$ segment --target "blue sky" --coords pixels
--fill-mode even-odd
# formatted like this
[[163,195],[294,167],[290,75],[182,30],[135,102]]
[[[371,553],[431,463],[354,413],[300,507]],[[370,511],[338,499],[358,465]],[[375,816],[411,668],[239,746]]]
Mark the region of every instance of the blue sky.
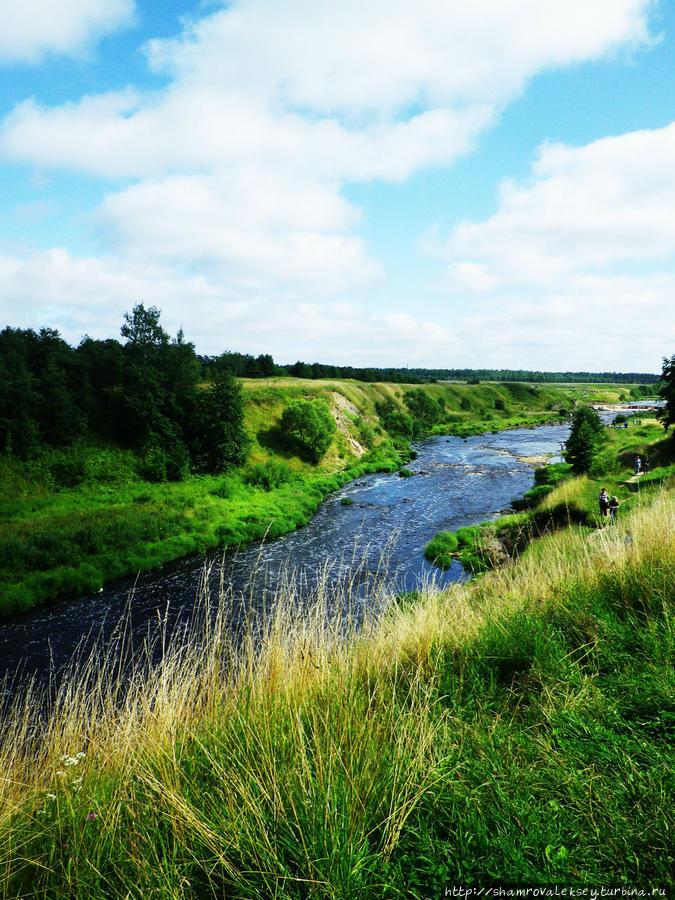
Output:
[[569,0],[565,5],[547,0],[392,0],[191,2],[187,0],[60,0],[23,0],[0,13],[0,325],[58,328],[67,341],[118,336],[123,314],[139,301],[162,308],[164,326],[174,334],[181,325],[200,353],[271,353],[278,362],[302,360],[361,365],[459,366],[658,372],[675,347],[675,0]]

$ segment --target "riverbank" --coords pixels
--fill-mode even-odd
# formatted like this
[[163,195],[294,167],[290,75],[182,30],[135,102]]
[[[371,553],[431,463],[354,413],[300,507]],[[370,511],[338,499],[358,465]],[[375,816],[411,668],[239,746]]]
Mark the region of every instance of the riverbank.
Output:
[[[25,464],[4,456],[0,464],[0,614],[10,614],[56,598],[97,592],[109,580],[157,567],[187,555],[218,547],[235,547],[288,532],[308,522],[327,493],[367,472],[395,470],[409,459],[410,436],[387,432],[378,410],[388,407],[407,415],[405,392],[421,390],[437,404],[433,425],[419,424],[419,432],[465,435],[561,420],[579,399],[619,400],[622,392],[606,386],[564,388],[514,384],[413,386],[291,379],[244,381],[245,422],[251,441],[247,465],[226,475],[192,477],[180,482],[153,483],[142,477],[142,466],[133,453],[113,447],[82,444],[44,453]],[[321,397],[330,405],[338,428],[330,447],[318,465],[309,464],[285,443],[278,424],[285,406],[294,400]]]
[[[440,532],[426,545],[424,557],[441,568],[449,567],[454,559],[459,559],[469,572],[478,573],[494,568],[521,554],[537,536],[558,530],[572,524],[585,527],[589,532],[609,524],[609,518],[600,514],[597,497],[603,487],[619,501],[622,517],[639,502],[639,492],[652,490],[671,480],[675,474],[675,445],[672,438],[664,437],[662,425],[651,415],[625,430],[606,429],[606,443],[587,476],[574,477],[570,466],[563,463],[545,465],[546,460],[532,458],[531,462],[540,464],[535,471],[535,486],[521,498],[513,498],[513,513],[453,532]],[[633,476],[633,462],[636,455],[650,459],[650,473]]]
[[672,608],[675,591],[675,504],[672,489],[640,493],[639,502],[593,542],[575,528],[535,541],[516,563],[466,584],[389,600],[388,612],[351,630],[327,610],[348,608],[348,598],[318,592],[317,606],[308,612],[289,589],[278,596],[276,614],[261,622],[264,636],[233,655],[226,620],[204,608],[186,642],[167,649],[162,666],[121,683],[114,659],[68,679],[37,735],[31,727],[40,698],[29,694],[16,701],[0,737],[0,883],[4,896],[87,900],[155,896],[189,900],[211,896],[387,900],[443,896],[449,886],[555,885],[666,890],[675,886],[672,851],[674,773],[671,749],[675,727]]

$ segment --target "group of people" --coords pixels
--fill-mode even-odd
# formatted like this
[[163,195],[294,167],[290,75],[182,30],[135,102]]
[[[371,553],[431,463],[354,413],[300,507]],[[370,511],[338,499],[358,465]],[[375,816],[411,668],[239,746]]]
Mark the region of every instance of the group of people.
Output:
[[[617,511],[621,502],[616,496],[610,496],[603,486],[598,497],[600,513],[603,519],[609,517],[610,523],[614,523],[616,519]],[[649,461],[646,455],[641,456],[636,454],[634,460],[634,471],[636,476],[640,474],[647,474],[649,471]]]
[[649,470],[649,461],[646,455],[641,457],[636,454],[634,461],[634,469],[635,475],[641,474],[647,474]]
[[605,487],[603,487],[599,495],[598,499],[601,516],[605,519],[608,515],[611,523],[615,523],[617,511],[621,501],[615,496],[610,497]]

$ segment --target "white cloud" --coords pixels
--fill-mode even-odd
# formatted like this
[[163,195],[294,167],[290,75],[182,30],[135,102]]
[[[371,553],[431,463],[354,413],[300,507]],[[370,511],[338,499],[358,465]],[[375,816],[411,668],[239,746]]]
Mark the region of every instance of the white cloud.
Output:
[[6,157],[46,167],[66,167],[96,175],[137,178],[220,167],[250,159],[272,166],[292,164],[307,177],[348,179],[405,177],[426,164],[453,162],[494,119],[497,108],[520,91],[526,79],[541,70],[599,56],[618,46],[637,46],[648,41],[646,13],[650,0],[570,0],[561,7],[534,0],[474,0],[440,5],[437,0],[392,3],[387,0],[317,3],[312,0],[240,0],[187,26],[179,39],[151,41],[146,49],[151,67],[171,77],[166,90],[150,93],[127,91],[84,97],[80,101],[46,109],[30,99],[18,105],[3,123],[0,150]]
[[675,286],[675,275],[629,276],[576,276],[564,289],[527,302],[510,296],[479,312],[467,302],[450,317],[422,312],[426,304],[410,305],[410,311],[376,314],[354,303],[303,303],[298,293],[279,298],[232,287],[219,279],[177,272],[174,267],[116,258],[76,258],[62,250],[52,250],[19,257],[0,254],[0,318],[14,327],[56,327],[71,344],[77,344],[85,333],[97,339],[118,335],[124,313],[138,301],[161,308],[163,325],[172,335],[183,325],[187,339],[196,342],[198,352],[216,354],[230,348],[256,354],[272,352],[278,362],[317,361],[359,365],[462,366],[522,367],[556,370],[658,371],[662,356],[670,356],[675,342],[675,321],[671,312]]
[[566,369],[656,371],[662,355],[672,355],[675,333],[672,299],[675,287],[675,123],[663,128],[602,139],[579,148],[551,144],[540,148],[530,177],[521,183],[506,181],[500,187],[497,212],[484,222],[461,222],[444,241],[436,226],[420,239],[420,251],[443,260],[448,268],[439,290],[469,310],[479,301],[483,315],[480,321],[470,315],[459,323],[459,331],[471,342],[474,358],[484,359],[488,365]]
[[650,276],[576,276],[554,291],[546,292],[527,302],[512,296],[501,297],[479,323],[471,317],[459,322],[457,333],[461,346],[470,348],[467,358],[474,366],[479,359],[488,367],[538,368],[545,371],[568,370],[658,372],[663,356],[671,356],[675,340],[675,319],[671,313],[675,284],[675,274],[654,274]]
[[[636,132],[600,140],[579,148],[548,144],[541,148],[530,179],[522,184],[506,181],[500,186],[498,211],[485,222],[459,224],[444,243],[439,239],[437,228],[421,241],[422,250],[447,260],[453,276],[480,272],[480,280],[493,285],[522,284],[550,285],[575,273],[604,272],[608,267],[625,264],[669,265],[675,253],[675,123],[661,129]],[[462,283],[469,287],[470,279],[463,277]]]
[[96,214],[96,222],[113,245],[130,259],[150,260],[204,271],[242,289],[272,291],[300,289],[307,292],[327,295],[360,287],[380,276],[380,267],[370,257],[362,239],[348,232],[359,219],[359,211],[340,196],[334,185],[303,179],[296,173],[244,165],[211,175],[177,175],[153,180],[149,179],[107,196]]
[[102,36],[133,22],[135,7],[134,0],[29,0],[5,0],[0,6],[0,63],[37,62],[47,53],[64,54],[77,54],[88,48]]
[[179,40],[153,41],[147,50],[152,68],[192,83],[238,84],[248,97],[263,96],[291,108],[349,114],[403,110],[410,106],[441,107],[474,102],[492,102],[509,97],[535,70],[597,57],[620,45],[646,41],[645,0],[567,0],[566,4],[543,3],[539,0],[456,0],[452,3],[440,3],[436,0],[371,0],[367,4],[359,0],[317,4],[314,0],[236,0],[225,9],[194,24]]
[[[163,325],[172,335],[183,325],[187,339],[196,343],[199,352],[217,354],[231,348],[256,354],[273,352],[277,361],[292,362],[298,358],[343,363],[392,365],[392,359],[403,358],[422,365],[428,354],[429,341],[442,351],[453,344],[452,332],[432,322],[424,322],[409,314],[381,316],[372,314],[352,304],[338,302],[328,305],[304,302],[290,295],[282,305],[276,297],[252,296],[244,290],[235,291],[215,278],[178,273],[175,268],[112,258],[75,258],[63,250],[55,249],[19,257],[0,254],[0,317],[13,327],[40,328],[46,323],[58,329],[67,341],[77,345],[85,333],[97,339],[118,335],[124,313],[137,302],[160,307]],[[237,332],[236,348],[232,342],[232,333]]]
[[459,110],[443,109],[427,110],[402,121],[377,121],[359,128],[348,127],[334,119],[317,119],[249,104],[237,96],[216,93],[213,89],[179,86],[165,94],[141,95],[131,90],[84,97],[80,101],[53,108],[43,107],[31,99],[20,103],[4,121],[0,135],[0,151],[8,158],[46,168],[66,168],[100,177],[135,178],[227,168],[244,163],[294,169],[306,178],[338,179],[404,178],[421,167],[454,159],[469,149],[477,134],[493,120],[493,107],[482,104]]
[[[619,45],[647,41],[646,0],[568,0],[563,9],[534,0],[473,0],[445,5],[433,0],[391,3],[379,0],[316,4],[313,0],[239,0],[185,27],[180,39],[153,41],[147,47],[149,64],[172,79],[165,89],[151,93],[128,90],[92,95],[51,109],[27,99],[7,116],[0,131],[0,152],[10,160],[136,182],[108,195],[94,219],[112,241],[111,250],[161,262],[220,267],[220,276],[266,288],[272,283],[329,293],[361,285],[380,271],[363,242],[353,234],[361,216],[340,194],[345,182],[376,178],[399,180],[428,165],[446,165],[470,149],[478,134],[494,121],[498,105],[520,90],[525,79],[541,69],[599,55]],[[490,279],[471,263],[463,274],[476,284]]]

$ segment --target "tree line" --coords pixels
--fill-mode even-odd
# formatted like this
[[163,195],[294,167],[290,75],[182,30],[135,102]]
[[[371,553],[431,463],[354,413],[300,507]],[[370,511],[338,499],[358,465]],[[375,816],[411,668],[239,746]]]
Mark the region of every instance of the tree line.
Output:
[[442,381],[462,381],[476,383],[482,381],[507,382],[563,383],[602,383],[631,384],[649,386],[659,381],[659,375],[651,373],[583,372],[544,372],[535,370],[495,369],[448,369],[388,367],[384,368],[343,366],[298,361],[288,365],[278,365],[270,354],[256,356],[227,351],[219,356],[200,356],[200,361],[206,373],[222,367],[230,370],[236,377],[261,378],[276,376],[285,376],[316,380],[321,379],[349,379],[372,383],[379,382],[413,384],[419,384]]
[[124,316],[121,334],[124,341],[83,339],[75,349],[66,343],[54,329],[44,328],[39,331],[5,328],[0,335],[0,451],[26,460],[43,447],[64,447],[81,439],[110,441],[142,453],[148,477],[158,480],[182,478],[190,472],[201,473],[223,471],[244,461],[248,442],[243,425],[243,403],[240,384],[228,368],[222,367],[211,373],[208,386],[203,384],[203,368],[192,343],[186,341],[181,329],[173,340],[160,324],[160,310],[140,304]]
[[379,382],[396,383],[421,383],[435,380],[432,374],[433,370],[419,370],[420,373],[427,372],[426,376],[405,368],[381,368],[328,365],[316,362],[311,364],[300,361],[287,365],[278,365],[268,353],[256,356],[227,351],[218,356],[199,356],[205,374],[225,367],[237,377],[248,378],[265,378],[275,376],[294,377],[313,380],[326,379],[353,380],[371,383]]
[[537,383],[607,383],[652,385],[659,381],[660,375],[651,373],[585,372],[547,372],[535,370],[496,369],[441,369],[437,370],[415,370],[420,373],[424,372],[433,373],[437,380],[519,382],[529,381]]

